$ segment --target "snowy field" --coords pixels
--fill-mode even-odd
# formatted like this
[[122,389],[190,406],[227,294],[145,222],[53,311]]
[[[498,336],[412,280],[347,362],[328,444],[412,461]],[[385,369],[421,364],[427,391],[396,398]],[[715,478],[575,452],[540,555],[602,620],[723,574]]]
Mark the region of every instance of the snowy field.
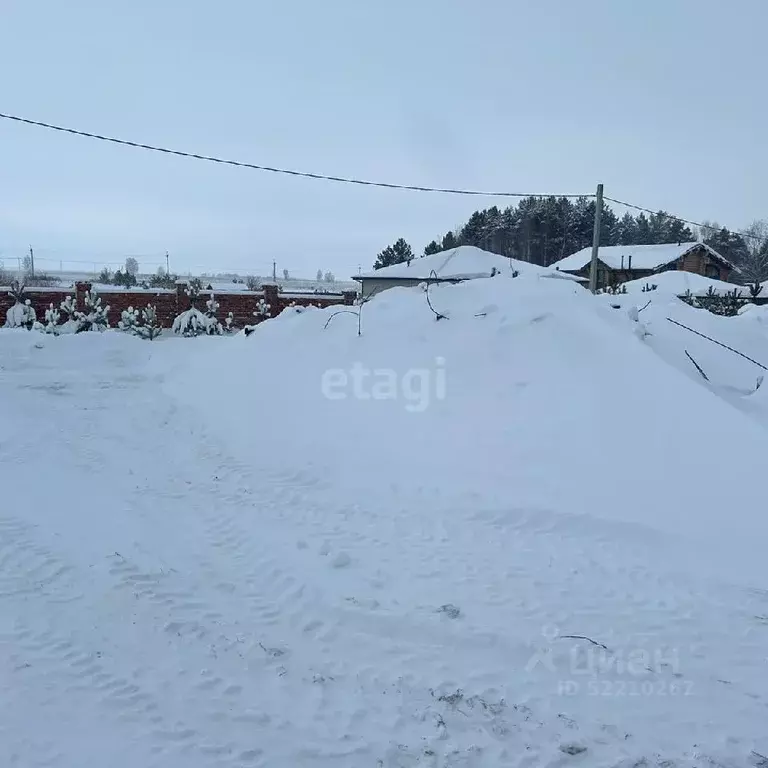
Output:
[[[262,284],[276,283],[288,292],[313,292],[317,289],[326,292],[340,292],[359,289],[359,283],[352,280],[317,281],[312,279],[292,278],[286,280],[281,277],[275,280],[270,276],[256,276]],[[133,286],[129,289],[99,282],[100,272],[70,272],[57,270],[45,273],[58,281],[51,287],[62,290],[73,289],[77,281],[90,282],[100,292],[122,291],[129,290],[133,292],[141,291],[156,292],[157,288],[143,289],[139,286]],[[200,278],[205,288],[210,284],[216,293],[241,292],[247,290],[245,275],[229,276],[215,276],[204,275]],[[141,273],[136,277],[139,282],[149,282],[153,275]],[[22,272],[8,271],[15,277],[22,278]],[[179,279],[191,279],[193,275],[181,274]],[[238,282],[234,283],[232,277],[238,277]],[[6,292],[8,287],[0,286]],[[2,271],[2,263],[0,263],[0,271]]]
[[768,365],[768,313],[758,307],[730,319],[688,307],[669,293],[593,297],[579,285],[531,276],[492,278],[430,289],[431,310],[420,289],[391,289],[364,306],[360,328],[351,308],[288,310],[246,336],[145,341],[113,332],[51,337],[27,331],[0,331],[0,730],[0,766],[24,768],[262,766],[266,768],[470,768],[592,766],[611,768],[768,766],[768,585],[764,469],[768,446],[768,385],[755,389],[762,368],[666,320],[669,316]]

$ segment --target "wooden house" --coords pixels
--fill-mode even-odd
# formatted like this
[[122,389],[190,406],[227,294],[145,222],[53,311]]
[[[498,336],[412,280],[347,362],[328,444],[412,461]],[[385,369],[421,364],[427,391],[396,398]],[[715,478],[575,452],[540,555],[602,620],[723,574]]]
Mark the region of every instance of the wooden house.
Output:
[[[597,287],[602,288],[672,270],[688,271],[721,281],[728,281],[739,272],[738,268],[709,246],[699,242],[688,242],[676,244],[638,245],[625,245],[600,247],[598,253]],[[589,246],[553,264],[551,268],[582,278],[589,278],[592,250]]]

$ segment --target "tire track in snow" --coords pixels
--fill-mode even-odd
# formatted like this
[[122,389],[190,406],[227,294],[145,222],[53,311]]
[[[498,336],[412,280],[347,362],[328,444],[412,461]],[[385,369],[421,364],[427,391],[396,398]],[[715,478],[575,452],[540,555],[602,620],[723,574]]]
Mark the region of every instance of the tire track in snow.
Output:
[[63,563],[55,557],[44,547],[35,542],[31,536],[32,526],[22,520],[7,516],[0,516],[0,599],[9,597],[45,593],[58,602],[71,602],[82,598],[83,593],[76,588],[71,567]]
[[[313,530],[338,542],[366,544],[374,540],[359,533],[350,537],[337,528],[329,533],[318,512],[296,518],[296,503],[302,500],[297,488],[312,492],[322,487],[305,473],[300,477],[256,472],[246,465],[229,462],[224,454],[182,449],[182,456],[169,460],[162,452],[168,436],[149,423],[160,409],[151,409],[146,422],[135,431],[144,438],[129,447],[138,452],[156,439],[155,457],[170,472],[184,472],[184,459],[189,459],[191,467],[218,471],[221,482],[217,490],[196,478],[178,499],[188,502],[187,512],[202,519],[209,537],[193,552],[187,552],[184,564],[205,574],[210,584],[171,572],[159,572],[123,558],[112,562],[108,572],[116,595],[130,595],[158,610],[140,615],[148,634],[156,621],[168,631],[173,647],[205,649],[211,633],[248,626],[264,628],[288,638],[290,647],[286,663],[291,669],[284,679],[286,696],[304,696],[308,703],[279,700],[272,708],[291,713],[291,704],[298,720],[333,725],[335,736],[306,747],[305,758],[358,767],[364,759],[348,764],[349,752],[342,750],[335,735],[347,724],[351,731],[374,719],[378,729],[396,734],[413,712],[403,708],[379,705],[374,699],[383,681],[394,679],[397,665],[407,659],[409,668],[432,653],[422,634],[415,639],[411,628],[403,638],[408,648],[400,648],[387,659],[372,658],[366,668],[342,662],[340,669],[357,672],[368,695],[364,703],[368,710],[348,714],[336,704],[351,692],[347,685],[337,694],[330,685],[294,683],[292,669],[311,669],[302,659],[302,639],[309,638],[324,651],[347,651],[335,642],[356,623],[346,615],[340,617],[329,584],[313,583],[305,568],[296,568],[279,553],[290,544],[268,532],[261,538],[258,522],[246,518],[269,509],[268,522],[290,521],[310,524]],[[231,664],[224,664],[222,655],[197,684],[165,674],[159,667],[152,670],[182,698],[202,692],[217,695],[214,710],[208,712],[217,726],[256,725],[268,722],[265,712],[241,710],[244,704],[252,703],[256,685],[246,673],[249,660],[230,654]],[[402,618],[395,615],[371,628],[368,610],[354,630],[365,635],[369,647],[390,645],[385,629]],[[179,740],[179,753],[195,749],[194,723],[177,724],[166,717],[165,731]],[[159,471],[149,482],[156,486],[134,510],[149,522],[165,491]],[[57,586],[77,581],[71,570],[57,574],[50,561],[39,570]],[[407,756],[395,750],[388,765],[413,765],[428,756],[409,749]],[[92,448],[82,450],[78,465],[84,469],[105,463],[100,451]],[[82,654],[74,656],[105,684],[116,678],[120,684],[128,679],[91,666]],[[32,630],[31,641],[35,653],[51,648],[51,637],[44,631]],[[435,553],[440,567],[457,568],[448,547]],[[207,744],[217,760],[230,760],[227,743]],[[457,765],[484,764],[480,756],[452,756]],[[104,429],[94,419],[89,420],[89,435],[98,436]],[[240,711],[240,715],[227,714],[224,693]],[[424,543],[409,539],[405,542],[416,554]],[[242,759],[260,760],[255,751],[242,751]],[[190,434],[183,435],[183,421],[173,423],[182,429],[176,437],[190,441]],[[32,543],[22,557],[41,554]],[[122,697],[142,692],[120,687]],[[9,593],[20,586],[19,580],[10,579]],[[233,671],[245,679],[231,684]],[[10,571],[15,570],[16,554],[10,558]],[[81,638],[75,646],[88,648]],[[135,435],[122,435],[130,443]],[[92,687],[86,681],[84,695]],[[110,408],[121,407],[115,399]],[[257,507],[252,501],[256,489]]]
[[[204,758],[206,765],[259,766],[261,751],[253,745],[251,736],[246,737],[247,744],[207,739],[205,718],[194,728],[182,718],[172,718],[163,710],[168,708],[165,698],[142,685],[143,669],[136,666],[134,658],[127,661],[133,672],[128,677],[112,671],[110,666],[127,660],[116,653],[92,649],[98,642],[96,638],[78,637],[72,633],[58,631],[52,626],[58,616],[54,608],[65,602],[68,619],[83,627],[89,626],[89,616],[84,610],[83,593],[75,587],[75,569],[65,565],[58,557],[29,537],[28,526],[3,518],[2,531],[17,530],[16,541],[22,550],[35,553],[36,563],[28,557],[14,561],[7,559],[2,574],[17,579],[24,579],[28,572],[14,573],[12,568],[18,565],[35,569],[40,563],[69,575],[69,580],[48,584],[49,591],[36,590],[2,594],[0,601],[17,617],[12,628],[0,634],[0,643],[7,644],[26,665],[45,667],[57,686],[63,684],[63,696],[94,700],[94,710],[110,716],[113,721],[140,728],[137,736],[151,741],[162,765],[175,754],[184,755],[195,753]],[[152,666],[149,673],[153,680],[172,684],[173,693],[183,701],[193,700],[205,687],[185,682],[178,677],[164,679],[162,670]],[[146,587],[153,577],[126,566],[125,583]],[[145,632],[140,636],[146,644],[142,651],[150,652],[153,645],[151,633]],[[78,622],[72,614],[73,606],[84,611]],[[42,614],[48,619],[43,625],[37,617]],[[13,600],[18,596],[26,599],[20,603]],[[48,603],[50,610],[38,610]]]

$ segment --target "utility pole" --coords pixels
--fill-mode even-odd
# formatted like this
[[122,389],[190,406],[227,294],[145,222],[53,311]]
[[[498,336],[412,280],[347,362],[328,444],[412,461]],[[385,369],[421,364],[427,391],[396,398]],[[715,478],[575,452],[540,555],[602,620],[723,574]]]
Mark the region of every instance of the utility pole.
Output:
[[273,278],[273,282],[275,282],[277,281],[276,274],[276,262],[277,261],[273,260],[273,275],[272,273]]
[[169,254],[167,250],[166,252],[166,275],[170,275],[169,262]]
[[33,277],[35,276],[34,257],[34,253],[31,244],[29,249],[30,255],[30,262],[31,276]]
[[597,290],[597,268],[601,226],[601,219],[603,203],[603,185],[601,182],[597,187],[593,237],[592,251],[590,267],[589,284],[590,291],[595,294]]

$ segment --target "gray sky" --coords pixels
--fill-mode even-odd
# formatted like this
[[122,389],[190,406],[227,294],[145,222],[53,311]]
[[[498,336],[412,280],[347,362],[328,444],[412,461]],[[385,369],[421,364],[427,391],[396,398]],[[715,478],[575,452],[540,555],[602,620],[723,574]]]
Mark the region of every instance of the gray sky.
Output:
[[[131,0],[0,0],[0,111],[104,134],[268,165],[394,182],[540,193],[589,193],[603,180],[607,195],[696,219],[715,219],[735,229],[768,214],[766,104],[768,3],[763,0],[415,0],[271,0]],[[464,222],[473,209],[507,201],[362,188],[220,166],[121,147],[0,120],[0,256],[10,267],[31,242],[43,269],[77,259],[102,265],[135,253],[144,269],[161,264],[168,249],[175,270],[267,272],[275,258],[279,269],[312,277],[318,268],[346,277],[372,265],[377,251],[403,235],[419,252],[427,241]]]

